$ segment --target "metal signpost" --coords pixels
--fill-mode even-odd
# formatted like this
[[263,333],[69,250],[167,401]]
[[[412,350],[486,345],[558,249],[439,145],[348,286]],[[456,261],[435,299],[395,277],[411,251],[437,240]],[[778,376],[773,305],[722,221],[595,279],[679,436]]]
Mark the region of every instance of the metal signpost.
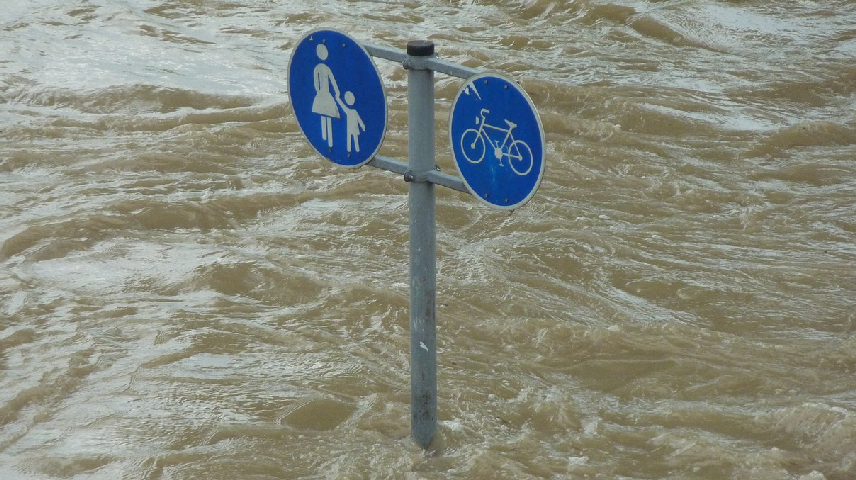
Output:
[[[539,185],[544,172],[544,131],[537,111],[526,93],[512,80],[439,59],[434,54],[434,44],[429,41],[410,41],[405,51],[385,46],[358,42],[345,34],[334,30],[320,29],[311,32],[302,38],[293,52],[288,69],[289,97],[300,127],[310,144],[324,157],[341,166],[356,167],[366,164],[400,174],[409,183],[411,403],[411,436],[422,448],[427,448],[437,432],[436,314],[436,259],[435,184],[472,194],[491,206],[503,209],[517,208],[529,200]],[[386,99],[382,83],[370,55],[397,62],[408,70],[408,163],[376,155],[386,131]],[[439,172],[435,163],[434,94],[433,75],[434,71],[468,80],[460,90],[453,106],[450,121],[450,141],[461,178]]]

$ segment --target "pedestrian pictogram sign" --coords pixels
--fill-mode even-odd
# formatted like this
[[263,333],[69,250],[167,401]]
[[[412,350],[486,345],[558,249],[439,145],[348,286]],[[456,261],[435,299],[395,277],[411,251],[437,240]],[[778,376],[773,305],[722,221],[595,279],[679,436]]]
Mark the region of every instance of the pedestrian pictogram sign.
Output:
[[387,124],[387,108],[385,92],[378,72],[370,56],[362,46],[346,34],[332,30],[316,30],[306,35],[298,44],[291,58],[288,69],[288,92],[299,126],[310,143],[319,154],[337,164],[346,167],[358,167],[368,162],[375,156],[383,141]]
[[467,187],[476,197],[492,206],[507,209],[517,208],[528,201],[537,190],[544,172],[544,131],[537,111],[526,93],[513,81],[497,74],[482,74],[468,79],[460,89],[453,104],[450,116],[450,141],[454,159]]

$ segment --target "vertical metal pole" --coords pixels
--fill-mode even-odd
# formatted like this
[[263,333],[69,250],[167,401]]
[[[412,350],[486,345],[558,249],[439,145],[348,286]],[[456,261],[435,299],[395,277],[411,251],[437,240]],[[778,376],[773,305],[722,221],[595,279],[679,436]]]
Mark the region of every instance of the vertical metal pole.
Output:
[[[411,436],[422,448],[427,448],[435,435],[437,424],[436,305],[436,246],[435,201],[434,185],[424,177],[427,172],[435,169],[434,96],[433,71],[426,69],[413,69],[411,62],[406,62],[410,67],[408,71],[408,130],[409,134],[408,159],[409,200],[410,242],[410,322],[411,376]],[[411,58],[434,55],[434,44],[429,41],[410,41],[407,46],[407,53]]]

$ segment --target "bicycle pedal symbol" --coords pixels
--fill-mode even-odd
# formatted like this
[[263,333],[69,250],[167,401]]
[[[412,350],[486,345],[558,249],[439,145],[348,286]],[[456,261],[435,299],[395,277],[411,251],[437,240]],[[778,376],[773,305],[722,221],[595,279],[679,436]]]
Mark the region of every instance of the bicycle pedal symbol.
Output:
[[[533,155],[530,147],[525,141],[515,139],[511,131],[518,125],[504,118],[507,128],[488,124],[485,117],[491,111],[483,108],[475,121],[480,127],[466,129],[461,136],[461,149],[465,159],[470,163],[477,164],[482,162],[488,150],[499,161],[499,165],[503,167],[503,158],[507,158],[509,167],[518,175],[522,176],[526,175],[533,169]],[[488,130],[494,132],[495,139],[504,134],[501,141],[492,139],[488,134]]]

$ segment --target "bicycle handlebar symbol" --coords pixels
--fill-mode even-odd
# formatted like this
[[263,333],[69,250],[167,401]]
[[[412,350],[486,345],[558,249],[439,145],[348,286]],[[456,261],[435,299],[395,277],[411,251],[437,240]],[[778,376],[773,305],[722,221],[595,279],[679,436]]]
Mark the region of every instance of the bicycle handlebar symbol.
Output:
[[[483,160],[487,151],[487,146],[490,145],[494,157],[499,161],[499,166],[503,165],[502,161],[503,157],[507,157],[510,168],[518,175],[523,176],[528,174],[533,166],[533,155],[531,149],[524,141],[514,139],[512,131],[518,125],[504,118],[508,128],[497,127],[486,122],[486,114],[491,112],[487,109],[481,109],[480,116],[475,119],[480,128],[470,128],[465,130],[461,138],[461,148],[465,159],[471,163],[478,164]],[[506,133],[502,141],[493,141],[488,135],[486,129]]]

